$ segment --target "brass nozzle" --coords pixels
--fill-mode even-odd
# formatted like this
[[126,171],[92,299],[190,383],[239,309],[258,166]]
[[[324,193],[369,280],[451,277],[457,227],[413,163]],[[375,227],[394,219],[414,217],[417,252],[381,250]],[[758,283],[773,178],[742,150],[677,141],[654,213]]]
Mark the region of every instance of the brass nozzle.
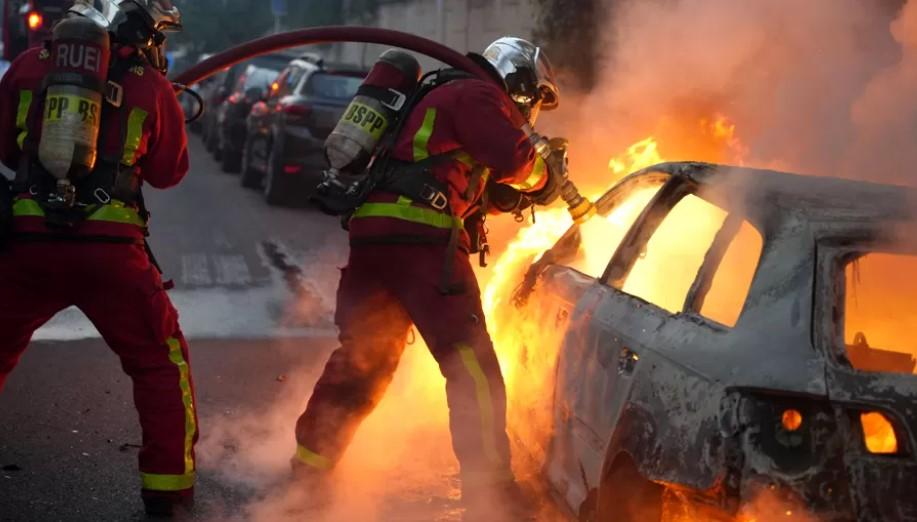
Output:
[[582,196],[576,186],[568,178],[561,187],[560,192],[561,197],[568,206],[568,210],[575,223],[580,224],[586,221],[595,215],[596,211],[594,204],[590,201]]

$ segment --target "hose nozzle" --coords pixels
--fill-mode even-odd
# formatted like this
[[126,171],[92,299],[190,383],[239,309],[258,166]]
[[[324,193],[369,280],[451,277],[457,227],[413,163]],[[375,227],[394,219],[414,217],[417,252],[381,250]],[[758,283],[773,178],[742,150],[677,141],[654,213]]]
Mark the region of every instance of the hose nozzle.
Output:
[[588,220],[596,214],[596,209],[593,203],[581,195],[579,191],[570,179],[566,179],[560,190],[560,195],[568,207],[568,211],[576,224],[581,224]]

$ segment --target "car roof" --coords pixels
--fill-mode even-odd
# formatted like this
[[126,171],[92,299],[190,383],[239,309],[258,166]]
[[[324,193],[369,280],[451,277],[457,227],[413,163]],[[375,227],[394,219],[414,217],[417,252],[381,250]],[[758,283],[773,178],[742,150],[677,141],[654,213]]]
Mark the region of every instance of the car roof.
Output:
[[697,185],[699,192],[725,208],[735,209],[742,208],[750,213],[765,214],[776,208],[796,211],[812,220],[913,220],[917,191],[911,187],[821,176],[802,175],[763,169],[696,162],[668,162],[649,167],[630,175],[637,178],[661,171],[677,178],[683,178]]

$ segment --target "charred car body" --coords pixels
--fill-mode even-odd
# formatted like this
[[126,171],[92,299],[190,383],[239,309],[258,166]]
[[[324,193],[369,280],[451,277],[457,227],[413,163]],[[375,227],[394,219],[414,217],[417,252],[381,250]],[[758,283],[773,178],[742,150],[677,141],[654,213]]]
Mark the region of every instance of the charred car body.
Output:
[[[665,520],[685,515],[695,520],[735,520],[749,503],[766,494],[779,497],[779,505],[810,511],[825,521],[917,521],[917,453],[917,383],[912,325],[917,323],[917,284],[908,281],[917,271],[917,226],[912,216],[915,192],[901,187],[697,163],[667,163],[626,177],[596,203],[601,215],[586,225],[572,228],[532,266],[517,294],[517,319],[557,326],[552,347],[536,341],[518,352],[524,369],[546,353],[557,363],[544,365],[544,373],[554,372],[546,443],[522,438],[523,447],[543,446],[547,479],[569,507],[585,520]],[[537,416],[536,406],[521,415]]]

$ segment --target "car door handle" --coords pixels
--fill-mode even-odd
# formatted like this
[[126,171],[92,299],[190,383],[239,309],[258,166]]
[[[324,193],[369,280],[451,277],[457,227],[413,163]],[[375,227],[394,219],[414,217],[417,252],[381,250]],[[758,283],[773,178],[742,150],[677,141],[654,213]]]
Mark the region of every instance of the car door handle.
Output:
[[635,352],[624,346],[620,351],[618,363],[618,373],[622,375],[632,375],[639,360],[639,355]]

